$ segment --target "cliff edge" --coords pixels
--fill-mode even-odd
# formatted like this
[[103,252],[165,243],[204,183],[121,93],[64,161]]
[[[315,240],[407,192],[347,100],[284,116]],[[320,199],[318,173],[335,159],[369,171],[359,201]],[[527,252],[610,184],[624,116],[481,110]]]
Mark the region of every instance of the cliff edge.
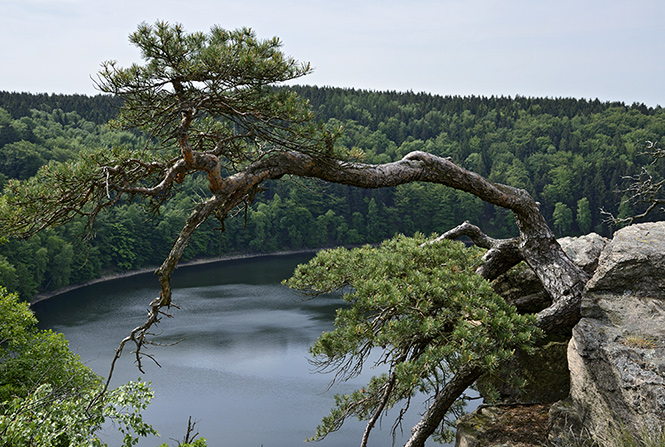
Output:
[[[595,235],[560,240],[562,247],[573,260],[594,275],[586,286],[581,312],[582,318],[572,331],[565,358],[553,361],[567,362],[570,386],[566,397],[550,406],[547,428],[542,423],[543,402],[519,402],[519,393],[504,393],[514,399],[497,407],[485,406],[458,421],[457,447],[571,445],[573,438],[590,440],[600,445],[610,445],[619,434],[635,439],[662,436],[665,425],[665,222],[634,224],[616,232],[610,242]],[[522,433],[510,440],[511,427],[506,426],[506,436],[496,437],[496,418],[487,416],[505,412],[507,406],[519,407],[524,414],[525,404],[535,405],[533,424],[523,421],[528,415],[521,417]],[[525,439],[531,430],[532,442]]]

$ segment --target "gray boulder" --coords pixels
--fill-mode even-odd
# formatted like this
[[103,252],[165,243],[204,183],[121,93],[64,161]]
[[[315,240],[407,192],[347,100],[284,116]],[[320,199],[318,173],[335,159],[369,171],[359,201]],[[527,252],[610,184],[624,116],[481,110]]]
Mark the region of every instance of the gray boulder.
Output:
[[587,285],[587,291],[593,294],[604,291],[608,291],[614,294],[618,292],[654,298],[663,299],[665,290],[665,222],[657,222],[632,225],[616,232],[610,244],[605,247],[598,260],[598,267],[594,275]]
[[599,258],[609,241],[608,239],[595,233],[592,233],[587,235],[578,237],[565,237],[557,240],[568,257],[577,265],[590,274],[593,274],[598,266]]
[[[587,285],[582,306],[582,319],[574,329],[568,349],[568,359],[571,381],[566,417],[578,420],[568,423],[581,428],[602,444],[613,430],[625,430],[637,436],[649,430],[665,428],[665,222],[633,225],[617,231],[600,256],[594,275]],[[552,433],[553,439],[561,434]]]

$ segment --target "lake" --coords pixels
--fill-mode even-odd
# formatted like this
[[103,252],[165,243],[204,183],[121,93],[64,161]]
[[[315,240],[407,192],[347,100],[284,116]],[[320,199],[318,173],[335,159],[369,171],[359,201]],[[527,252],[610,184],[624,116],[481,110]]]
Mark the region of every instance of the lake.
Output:
[[[328,390],[331,376],[315,372],[309,363],[307,349],[323,331],[332,330],[335,310],[340,304],[339,296],[325,296],[306,301],[280,283],[289,277],[297,264],[308,261],[313,254],[267,256],[225,261],[179,268],[172,279],[174,302],[181,308],[172,310],[173,318],[164,318],[157,329],[160,342],[174,345],[148,348],[162,367],[145,358],[145,374],[141,374],[134,364],[129,344],[116,367],[111,386],[140,378],[151,382],[156,396],[143,416],[161,433],[161,439],[153,437],[139,443],[143,447],[154,447],[165,441],[174,446],[185,434],[189,416],[197,422],[196,429],[211,447],[289,447],[302,445],[333,405],[333,394],[349,392],[363,385],[376,371],[369,368],[353,381],[339,384]],[[42,327],[62,332],[70,342],[70,347],[97,373],[106,377],[114,351],[122,339],[145,319],[148,304],[158,293],[158,279],[150,273],[95,284],[59,295],[33,306]],[[312,447],[348,447],[360,444],[364,423],[348,420],[340,430]],[[373,430],[369,447],[390,446],[393,440],[390,431],[394,419],[389,417]],[[402,445],[419,416],[413,409],[413,414],[404,421],[403,434],[396,439],[395,445]],[[112,446],[120,444],[118,435],[104,433],[104,440]],[[424,409],[421,398],[415,404],[420,412]]]

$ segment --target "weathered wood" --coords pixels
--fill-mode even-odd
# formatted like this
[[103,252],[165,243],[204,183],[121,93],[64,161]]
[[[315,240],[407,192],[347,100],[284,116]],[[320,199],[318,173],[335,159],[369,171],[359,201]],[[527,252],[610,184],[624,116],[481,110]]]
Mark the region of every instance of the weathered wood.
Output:
[[473,194],[489,203],[509,209],[514,213],[520,234],[517,239],[506,241],[495,241],[490,249],[495,251],[488,255],[486,271],[483,275],[489,278],[496,277],[522,258],[532,268],[553,300],[553,308],[544,310],[538,317],[544,330],[555,330],[559,324],[573,325],[579,317],[579,306],[582,290],[588,278],[587,274],[571,261],[563,251],[541,213],[538,204],[526,191],[508,186],[490,182],[477,174],[459,167],[447,159],[417,151],[408,154],[400,161],[379,165],[369,165],[317,159],[309,155],[295,152],[282,152],[252,165],[245,170],[226,179],[219,192],[224,195],[244,193],[251,187],[269,178],[277,178],[287,174],[306,177],[313,177],[332,182],[367,188],[395,186],[414,181],[422,181],[441,184]]
[[266,180],[280,178],[286,175],[317,178],[331,182],[366,188],[388,187],[416,181],[436,183],[471,193],[489,203],[510,209],[514,213],[520,233],[519,238],[508,240],[496,240],[480,234],[479,230],[465,227],[464,232],[475,237],[488,251],[485,262],[479,273],[492,280],[523,259],[533,269],[553,301],[553,305],[538,314],[539,324],[545,331],[554,331],[563,326],[572,326],[579,318],[579,307],[582,290],[589,277],[566,256],[539,210],[538,205],[526,191],[500,184],[490,182],[477,174],[459,167],[447,159],[423,152],[411,152],[397,162],[378,165],[371,165],[330,160],[295,151],[278,151],[219,181],[217,177],[209,186],[215,195],[194,210],[165,261],[157,271],[162,287],[160,304],[168,306],[171,302],[170,277],[196,228],[213,214],[224,216],[232,209],[254,195],[257,187]]

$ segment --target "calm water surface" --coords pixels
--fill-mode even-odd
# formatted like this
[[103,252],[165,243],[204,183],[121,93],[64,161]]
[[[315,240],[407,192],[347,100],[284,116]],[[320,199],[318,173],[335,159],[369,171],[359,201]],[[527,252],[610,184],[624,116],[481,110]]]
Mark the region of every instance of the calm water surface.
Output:
[[[181,308],[173,310],[173,319],[164,318],[158,329],[158,340],[164,343],[179,342],[169,347],[150,347],[148,352],[154,355],[161,368],[145,358],[145,374],[141,374],[134,365],[129,345],[118,363],[113,379],[113,386],[140,378],[151,382],[156,396],[144,416],[160,432],[161,437],[140,442],[142,447],[156,446],[163,442],[175,445],[185,434],[188,417],[198,422],[197,429],[212,447],[286,447],[302,445],[332,406],[334,394],[349,392],[365,383],[375,371],[369,369],[352,382],[336,385],[327,392],[330,376],[314,372],[308,361],[307,349],[323,331],[331,330],[334,313],[340,302],[334,295],[305,301],[279,283],[290,276],[297,264],[309,260],[312,256],[300,254],[237,260],[180,268],[173,277],[174,300]],[[89,286],[60,295],[34,306],[42,327],[62,332],[70,342],[70,347],[98,374],[107,376],[114,349],[131,330],[144,321],[148,304],[158,293],[158,281],[154,275],[147,274]],[[359,445],[364,424],[349,420],[342,429],[311,447],[346,447]],[[389,432],[393,419],[386,419],[370,438],[370,447],[390,446],[393,440]],[[401,445],[418,417],[415,413],[404,425],[404,437],[396,439],[396,445]],[[105,439],[110,445],[119,445],[118,438],[109,433]]]

